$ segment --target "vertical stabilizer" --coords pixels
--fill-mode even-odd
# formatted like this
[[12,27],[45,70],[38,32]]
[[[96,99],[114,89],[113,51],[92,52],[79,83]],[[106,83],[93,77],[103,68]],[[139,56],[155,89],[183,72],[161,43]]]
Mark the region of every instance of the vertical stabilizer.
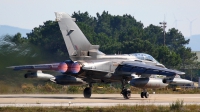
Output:
[[56,21],[58,21],[59,25],[61,31],[66,45],[68,50],[69,56],[78,56],[87,55],[88,51],[92,49],[98,49],[98,46],[91,45],[90,43],[82,32],[79,28],[75,22],[75,18],[70,18],[72,17],[67,14],[62,12],[55,12],[56,17]]

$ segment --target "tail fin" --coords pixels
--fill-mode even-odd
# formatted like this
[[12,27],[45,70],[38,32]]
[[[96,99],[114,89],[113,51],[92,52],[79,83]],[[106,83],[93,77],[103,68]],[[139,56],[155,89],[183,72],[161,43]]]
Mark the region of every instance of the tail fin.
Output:
[[100,47],[97,45],[91,45],[91,44],[87,39],[80,29],[79,28],[75,22],[75,18],[70,18],[72,17],[67,14],[62,12],[55,12],[56,17],[56,21],[58,21],[60,29],[62,33],[66,46],[68,50],[69,56],[83,56],[88,55],[89,51],[90,50],[94,49],[98,49]]

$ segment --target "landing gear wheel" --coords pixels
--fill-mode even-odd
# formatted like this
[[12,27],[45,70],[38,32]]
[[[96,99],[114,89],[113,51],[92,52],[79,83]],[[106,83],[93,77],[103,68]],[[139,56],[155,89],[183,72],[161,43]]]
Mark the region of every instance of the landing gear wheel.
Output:
[[149,97],[149,93],[147,92],[146,91],[144,95],[146,99],[147,98]]
[[147,92],[141,92],[141,98],[145,98],[143,97],[148,98],[149,97],[149,93]]
[[83,92],[84,97],[86,98],[90,98],[91,96],[91,88],[90,87],[86,87]]
[[141,98],[144,98],[144,92],[141,92]]
[[125,99],[129,99],[131,97],[131,93],[130,89],[123,89],[121,93]]

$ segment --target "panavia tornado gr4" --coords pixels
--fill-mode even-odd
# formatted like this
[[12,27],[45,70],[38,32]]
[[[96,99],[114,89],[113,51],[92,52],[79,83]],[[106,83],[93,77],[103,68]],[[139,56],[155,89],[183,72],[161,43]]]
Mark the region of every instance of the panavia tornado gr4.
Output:
[[[149,77],[152,75],[162,75],[167,76],[163,80],[152,84],[151,87],[161,87],[169,82],[173,82],[174,79],[177,74],[181,75],[185,73],[179,71],[166,68],[164,65],[156,61],[153,57],[149,55],[144,53],[116,55],[107,55],[99,51],[99,45],[92,45],[87,39],[75,22],[75,18],[71,18],[68,14],[61,12],[55,12],[56,20],[59,24],[60,29],[62,33],[68,52],[69,56],[71,60],[64,61],[59,63],[44,64],[34,65],[27,65],[15,66],[7,67],[16,70],[27,70],[27,73],[24,74],[25,78],[44,78],[56,83],[56,84],[67,85],[78,85],[87,84],[88,86],[84,89],[83,94],[85,98],[90,98],[92,93],[92,84],[97,83],[105,83],[120,82],[122,85],[122,89],[121,93],[125,99],[129,99],[131,96],[131,91],[124,86],[128,84],[139,86],[140,85],[147,85],[150,83],[155,82]],[[57,71],[63,74],[55,76],[50,74],[43,73],[42,70],[50,70]],[[144,91],[140,93],[142,97],[148,98],[149,94],[144,88]],[[136,79],[133,78],[133,75],[140,75],[140,77]]]

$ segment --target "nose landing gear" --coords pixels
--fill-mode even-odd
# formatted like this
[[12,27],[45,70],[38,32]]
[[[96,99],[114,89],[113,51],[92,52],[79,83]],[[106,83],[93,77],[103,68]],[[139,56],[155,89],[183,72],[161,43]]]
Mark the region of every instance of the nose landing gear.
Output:
[[129,99],[131,97],[131,93],[130,89],[123,89],[121,93],[125,99]]

